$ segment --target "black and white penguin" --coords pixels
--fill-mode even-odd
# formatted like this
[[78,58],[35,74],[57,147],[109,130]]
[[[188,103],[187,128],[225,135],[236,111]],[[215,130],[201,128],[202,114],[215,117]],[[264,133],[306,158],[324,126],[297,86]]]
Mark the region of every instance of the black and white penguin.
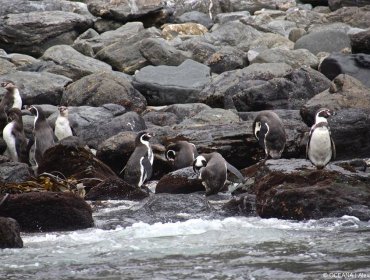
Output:
[[206,195],[216,194],[223,188],[225,183],[227,179],[227,171],[229,171],[238,177],[241,181],[245,181],[243,175],[233,166],[226,161],[222,156],[222,155],[216,152],[206,154],[202,154],[197,156],[193,163],[193,168],[194,172],[199,174],[199,179],[201,179],[204,186],[206,190]]
[[286,135],[283,123],[280,118],[275,112],[271,111],[261,111],[254,120],[253,125],[253,131],[255,136],[259,142],[259,145],[264,149],[265,153],[265,159],[269,158],[276,159],[280,158],[283,151],[285,147],[286,141]]
[[55,126],[54,133],[58,141],[70,136],[74,136],[69,122],[68,115],[68,108],[64,106],[59,106],[61,107],[58,107],[59,114],[55,122]]
[[315,124],[311,128],[308,141],[306,147],[306,156],[318,169],[322,169],[329,163],[331,159],[335,159],[336,155],[336,151],[334,142],[331,136],[330,130],[327,119],[334,113],[329,109],[325,108],[321,108],[316,112],[315,119]]
[[36,167],[37,167],[42,158],[45,151],[49,148],[55,145],[54,136],[53,130],[49,124],[46,119],[43,111],[41,107],[35,106],[31,106],[27,109],[35,116],[33,133],[34,137],[34,159],[36,163]]
[[186,141],[178,141],[167,146],[165,155],[167,160],[173,163],[173,167],[175,170],[190,166],[192,166],[193,163],[195,159],[198,155],[198,153],[195,145]]
[[25,135],[23,127],[22,114],[21,110],[17,108],[12,108],[7,111],[9,122],[3,130],[3,138],[7,144],[7,148],[6,153],[13,161],[18,162],[29,163],[28,150],[28,141]]
[[153,152],[151,147],[149,141],[152,136],[149,132],[141,132],[136,136],[135,143],[135,150],[131,155],[124,169],[124,180],[128,183],[134,186],[141,187],[143,183],[151,178],[152,173],[152,169],[154,158]]
[[1,86],[7,90],[0,102],[0,126],[1,132],[7,124],[8,121],[7,116],[7,111],[11,108],[18,108],[20,111],[22,107],[22,100],[19,91],[14,82],[8,80],[1,83]]

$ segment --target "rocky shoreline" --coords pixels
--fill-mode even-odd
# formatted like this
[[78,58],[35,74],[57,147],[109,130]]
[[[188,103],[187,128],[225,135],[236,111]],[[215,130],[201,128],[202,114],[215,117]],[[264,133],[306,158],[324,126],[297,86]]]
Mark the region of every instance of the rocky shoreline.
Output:
[[[45,0],[35,2],[26,0],[0,1],[0,81],[11,80],[17,85],[24,105],[40,105],[53,128],[58,114],[57,106],[68,106],[70,123],[75,135],[58,143],[47,151],[36,175],[27,164],[12,161],[4,156],[0,156],[0,229],[0,247],[22,247],[19,236],[20,231],[74,230],[93,226],[91,201],[111,199],[141,200],[144,208],[155,205],[156,209],[163,208],[157,216],[142,218],[152,212],[139,210],[135,219],[165,220],[175,212],[198,211],[206,216],[211,213],[222,216],[241,215],[255,215],[298,220],[351,215],[363,220],[370,220],[370,175],[368,168],[370,153],[370,1],[320,0],[273,0],[237,1],[229,0],[185,1],[181,0],[117,1],[109,4],[101,0],[69,1]],[[230,163],[243,172],[247,182],[237,184],[227,183],[228,192],[204,198],[204,188],[190,167],[174,171],[165,156],[166,145],[183,139],[196,145],[199,154],[217,151]],[[316,109],[326,106],[336,112],[329,123],[337,150],[337,161],[331,163],[323,170],[317,170],[305,157],[305,147]],[[281,159],[261,162],[265,153],[259,146],[252,129],[253,120],[260,110],[274,110],[283,121],[287,138],[286,146]],[[144,189],[126,184],[121,173],[135,147],[135,135],[142,130],[155,134],[151,142],[154,155],[153,176]],[[35,117],[23,114],[25,136],[31,138]],[[4,152],[7,146],[1,137],[0,151]],[[0,87],[0,96],[4,96],[6,90]]]

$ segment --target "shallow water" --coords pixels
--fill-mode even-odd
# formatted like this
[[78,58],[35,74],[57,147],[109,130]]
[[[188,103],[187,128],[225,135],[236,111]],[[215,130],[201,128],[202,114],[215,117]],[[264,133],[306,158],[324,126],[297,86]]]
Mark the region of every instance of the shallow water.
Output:
[[126,227],[118,225],[108,230],[102,229],[106,223],[111,223],[110,219],[118,219],[117,215],[108,215],[133,206],[131,203],[113,203],[107,208],[101,208],[94,215],[97,227],[91,229],[69,232],[23,234],[24,248],[0,250],[0,279],[152,279],[343,279],[347,278],[370,279],[370,222],[360,222],[357,218],[347,216],[335,219],[310,220],[302,222],[273,219],[263,219],[256,217],[233,217],[222,219],[191,219],[181,222],[148,224],[140,222]]

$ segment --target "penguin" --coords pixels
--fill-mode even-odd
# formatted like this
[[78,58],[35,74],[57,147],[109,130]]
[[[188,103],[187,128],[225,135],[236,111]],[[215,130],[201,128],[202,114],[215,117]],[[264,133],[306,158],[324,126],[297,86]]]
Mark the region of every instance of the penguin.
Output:
[[0,103],[0,126],[1,132],[7,124],[8,119],[7,118],[7,111],[11,108],[18,108],[20,111],[22,107],[22,100],[19,91],[14,82],[8,80],[1,83],[1,86],[7,90]]
[[143,183],[151,178],[152,172],[152,168],[154,159],[154,155],[151,147],[149,141],[152,136],[150,133],[144,131],[137,134],[135,141],[135,150],[131,155],[124,169],[124,181],[134,186],[141,187]]
[[334,142],[331,136],[330,130],[327,119],[334,113],[329,109],[325,108],[321,108],[316,112],[315,119],[315,124],[311,128],[309,135],[308,141],[306,147],[306,158],[308,158],[317,169],[322,169],[329,163],[331,159],[335,159],[336,155],[336,151]]
[[42,158],[45,151],[49,148],[55,145],[54,136],[53,130],[49,124],[46,119],[43,111],[41,107],[35,106],[31,106],[27,109],[35,116],[33,133],[34,137],[34,159],[36,163],[36,169],[39,164]]
[[260,146],[264,149],[265,153],[265,161],[270,157],[273,159],[280,159],[281,155],[284,150],[286,143],[286,135],[283,123],[280,118],[275,112],[266,110],[267,111],[261,111],[255,118],[253,124],[253,129],[254,135],[258,141]]
[[178,141],[167,146],[165,155],[167,160],[173,163],[173,166],[174,170],[180,169],[185,167],[192,166],[193,163],[195,159],[198,155],[198,153],[195,145],[186,141]]
[[74,136],[68,119],[68,108],[64,106],[59,106],[61,107],[58,107],[59,114],[55,122],[55,126],[54,133],[58,141],[70,136]]
[[28,141],[25,135],[23,127],[22,114],[21,110],[17,108],[12,108],[7,111],[8,118],[10,121],[3,130],[3,137],[7,145],[7,149],[6,152],[14,162],[21,162],[29,164],[28,149]]
[[227,171],[229,171],[235,175],[243,182],[245,181],[243,175],[233,166],[226,161],[222,156],[222,155],[216,152],[206,154],[202,154],[196,157],[193,163],[193,168],[194,172],[199,174],[199,179],[201,179],[204,186],[206,190],[206,195],[216,194],[222,189],[227,179]]

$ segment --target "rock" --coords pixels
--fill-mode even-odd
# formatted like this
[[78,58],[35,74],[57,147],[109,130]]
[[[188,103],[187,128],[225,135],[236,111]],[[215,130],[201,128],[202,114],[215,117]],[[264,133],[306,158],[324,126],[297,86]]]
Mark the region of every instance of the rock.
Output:
[[211,109],[206,109],[193,116],[182,121],[179,125],[175,126],[176,128],[183,127],[209,125],[221,125],[235,123],[239,122],[240,120],[239,116],[230,110],[227,110],[219,108],[213,108]]
[[221,6],[220,8],[221,1],[217,0],[192,1],[176,0],[170,0],[166,2],[166,3],[169,8],[172,9],[173,16],[176,18],[183,14],[194,11],[201,12],[207,14],[208,14],[211,19],[215,17],[217,14],[221,12]]
[[148,38],[141,41],[140,46],[140,51],[144,58],[148,60],[150,64],[155,65],[160,65],[177,66],[184,62],[187,59],[191,57],[190,53],[178,50],[172,46],[167,43],[167,41],[161,38]]
[[341,8],[351,6],[355,6],[359,7],[369,5],[369,1],[367,0],[358,0],[354,1],[350,0],[328,0],[328,4],[331,10],[334,11]]
[[7,54],[7,59],[15,65],[16,65],[18,70],[20,70],[21,67],[33,64],[34,63],[38,62],[40,61],[31,56],[17,53],[13,53],[8,55]]
[[163,8],[163,4],[161,0],[155,0],[137,1],[131,2],[128,0],[119,0],[107,2],[102,0],[87,0],[88,10],[95,16],[104,18],[111,19],[121,22],[126,22],[133,19],[139,19],[143,17],[158,11]]
[[[326,18],[324,14],[321,14],[312,10],[296,9],[291,9],[293,10],[287,12],[285,19],[287,21],[295,23],[296,27],[305,29],[306,31],[310,26],[315,25],[321,25],[327,22]],[[290,30],[286,30],[288,31],[286,35],[288,35],[291,29]]]
[[327,6],[328,4],[328,0],[301,0],[301,2],[307,4],[311,4],[313,6]]
[[147,125],[150,123],[154,125],[161,126],[168,126],[173,125],[179,123],[178,118],[175,114],[170,112],[154,111],[149,111],[143,115],[143,117]]
[[303,36],[307,34],[308,33],[304,30],[306,29],[300,28],[295,28],[291,30],[288,37],[290,41],[295,42]]
[[330,79],[332,80],[340,74],[347,74],[359,80],[366,86],[370,88],[370,82],[369,78],[370,72],[370,54],[349,54],[349,55],[338,53],[334,53],[329,56],[325,58],[322,62],[320,66],[320,72],[321,72]]
[[267,49],[280,48],[288,50],[293,49],[294,45],[295,44],[285,37],[281,35],[272,33],[265,33],[263,37],[258,38],[252,42],[250,46],[250,50],[263,50]]
[[205,191],[204,187],[201,180],[197,178],[197,176],[193,171],[192,167],[187,167],[169,173],[161,178],[158,183],[155,190],[155,194],[162,193],[183,194],[187,194],[200,191]]
[[211,72],[219,74],[228,71],[243,68],[248,64],[247,59],[247,54],[244,52],[233,47],[226,46],[221,48],[210,56],[204,63],[210,67]]
[[23,246],[23,241],[20,234],[20,229],[19,225],[17,221],[11,218],[0,217],[0,249],[9,248],[22,248]]
[[365,31],[360,32],[350,35],[352,49],[352,53],[361,53],[370,54],[370,28]]
[[212,27],[213,26],[213,22],[209,15],[198,11],[189,11],[191,12],[186,12],[179,16],[175,17],[174,22],[177,23],[186,23],[190,22],[194,23],[198,23],[204,26],[208,29]]
[[113,30],[114,30],[122,26],[122,23],[114,20],[98,18],[94,23],[94,30],[97,30],[94,32],[101,33],[107,32]]
[[8,14],[5,16],[0,17],[0,48],[4,48],[7,52],[19,52],[36,56],[42,55],[47,48],[54,45],[65,44],[72,44],[79,34],[91,27],[93,23],[91,19],[82,16],[75,13],[58,11],[47,11],[45,12],[36,12],[13,14]]
[[195,115],[204,110],[212,108],[202,103],[189,103],[187,104],[175,104],[167,106],[161,110],[161,111],[174,114],[177,116],[178,122],[180,122],[187,118],[190,118]]
[[39,192],[29,192],[31,193],[15,194],[11,194],[1,206],[0,209],[0,216],[6,216],[17,220],[20,226],[22,231],[31,232],[40,231],[38,232],[58,231],[84,229],[91,227],[95,224],[92,217],[92,211],[89,205],[81,198],[71,193]]
[[146,98],[148,102],[148,105],[162,105],[180,103],[185,103],[198,102],[199,98],[199,93],[210,80],[210,72],[209,67],[192,60],[187,60],[177,67],[171,66],[149,66],[145,67],[135,74],[133,83],[134,87],[140,91]]
[[249,12],[247,11],[236,11],[238,12],[221,13],[217,14],[217,15],[215,18],[215,23],[221,24],[221,25],[231,21],[235,21],[248,18],[251,16]]
[[174,24],[164,24],[162,27],[162,36],[167,40],[171,40],[178,36],[199,35],[203,35],[208,32],[208,29],[204,26],[198,23],[188,22],[190,23]]
[[86,76],[71,84],[67,88],[62,98],[61,103],[70,106],[80,106],[84,105],[91,106],[101,106],[108,103],[113,103],[118,104],[126,108],[126,109],[138,112],[142,112],[146,107],[146,100],[132,85],[123,73],[111,71],[103,72],[96,73]]
[[289,65],[293,68],[298,68],[302,66],[308,66],[312,68],[317,69],[318,65],[318,58],[307,50],[305,49],[288,50],[280,48],[272,48],[274,49],[269,49],[262,52],[252,61],[249,63],[285,63]]
[[12,72],[16,71],[16,66],[12,63],[6,59],[2,58],[0,58],[0,75],[3,75]]
[[18,183],[25,181],[30,178],[34,174],[27,164],[18,162],[5,162],[0,164],[0,178],[1,182]]
[[231,0],[221,1],[221,7],[224,12],[246,11],[250,12],[252,14],[257,11],[263,9],[276,9],[276,5],[277,1],[265,0],[256,0],[258,1],[252,0],[243,1]]
[[363,7],[344,7],[337,10],[336,11],[329,14],[325,15],[326,20],[330,22],[343,22],[348,24],[353,27],[364,28],[369,28],[370,26],[369,18],[370,16],[370,5]]
[[346,48],[350,48],[351,46],[349,36],[345,32],[341,31],[317,31],[303,36],[296,41],[294,48],[297,49],[306,49],[315,55],[320,52],[328,52],[330,53],[340,51]]
[[[369,177],[366,173],[357,171],[351,172],[337,166],[332,168],[328,168],[321,170],[316,170],[311,167],[307,167],[307,161],[298,159],[294,161],[294,166],[289,170],[286,165],[291,166],[292,160],[279,159],[281,160],[269,160],[260,170],[261,173],[254,178],[259,178],[255,183],[257,213],[264,218],[276,218],[301,220],[305,219],[318,219],[328,217],[340,217],[344,215],[353,215],[363,220],[368,220],[370,216],[368,196],[369,196],[369,189],[367,188]],[[361,208],[365,211],[356,211]]]
[[119,178],[112,178],[104,181],[95,186],[89,191],[85,197],[86,200],[140,200],[148,197],[148,193],[141,189],[136,187],[131,186],[121,179]]
[[235,196],[224,205],[223,204],[222,210],[226,212],[226,216],[255,216],[257,215],[256,210],[255,199],[255,195],[251,194],[244,194],[239,196]]
[[[6,79],[14,81],[18,87],[22,98],[23,105],[42,104],[46,103],[48,104],[59,105],[65,86],[72,81],[66,77],[45,72],[38,73],[32,72],[25,72],[17,71],[4,75],[0,76],[0,80],[6,80]],[[0,92],[6,92],[1,87]]]
[[48,71],[56,74],[63,75],[70,78],[75,81],[85,76],[95,73],[107,71],[111,71],[111,66],[105,63],[90,57],[85,56],[80,53],[74,49],[70,46],[66,45],[57,45],[59,46],[54,46],[46,50],[41,58],[43,60],[48,61],[52,61],[63,68],[61,72],[57,71],[56,72]]

